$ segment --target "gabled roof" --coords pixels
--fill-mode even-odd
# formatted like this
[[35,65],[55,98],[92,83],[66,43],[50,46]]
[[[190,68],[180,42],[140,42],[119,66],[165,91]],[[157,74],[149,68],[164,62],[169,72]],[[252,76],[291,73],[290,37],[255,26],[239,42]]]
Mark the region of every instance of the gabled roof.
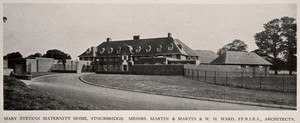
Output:
[[[157,55],[176,54],[180,54],[188,56],[197,56],[192,49],[179,40],[178,39],[174,39],[171,37],[163,37],[159,38],[139,39],[129,40],[111,41],[107,41],[102,43],[95,49],[93,48],[89,48],[86,52],[82,53],[79,57],[91,57],[93,56],[92,52],[87,51],[93,49],[96,51],[96,56],[117,56],[121,54],[120,52],[122,52],[123,48],[128,49],[130,50],[131,55],[143,56],[148,55]],[[147,52],[146,49],[151,49],[151,50]],[[170,49],[169,47],[174,47]]]
[[218,57],[218,55],[214,52],[210,50],[194,50],[194,51],[197,55],[198,56],[198,60],[200,60],[200,63],[210,63]]
[[211,62],[211,64],[226,65],[226,64],[229,65],[272,65],[272,64],[256,54],[252,52],[248,52],[232,51],[227,51]]

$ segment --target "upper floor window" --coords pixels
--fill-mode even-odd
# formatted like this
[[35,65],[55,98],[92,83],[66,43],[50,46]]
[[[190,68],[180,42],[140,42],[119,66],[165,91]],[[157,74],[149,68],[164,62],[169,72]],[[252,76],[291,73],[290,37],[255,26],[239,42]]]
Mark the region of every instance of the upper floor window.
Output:
[[151,51],[151,47],[152,46],[148,45],[146,51],[146,52],[150,52]]
[[91,52],[91,48],[88,48],[86,51],[87,55],[88,54]]
[[115,51],[119,54],[121,51],[121,47],[118,47],[117,51]]
[[113,48],[112,47],[108,49],[108,54],[111,54],[113,52]]
[[182,45],[181,44],[177,44],[177,46],[181,49],[182,49]]
[[162,46],[163,45],[159,45],[157,49],[156,48],[157,52],[161,52]]
[[101,55],[102,54],[103,54],[105,50],[105,48],[103,48],[99,51]]
[[141,51],[141,46],[138,46],[136,49],[136,51],[137,53]]
[[173,50],[174,45],[171,43],[169,47],[168,45],[168,50],[171,50],[169,51]]

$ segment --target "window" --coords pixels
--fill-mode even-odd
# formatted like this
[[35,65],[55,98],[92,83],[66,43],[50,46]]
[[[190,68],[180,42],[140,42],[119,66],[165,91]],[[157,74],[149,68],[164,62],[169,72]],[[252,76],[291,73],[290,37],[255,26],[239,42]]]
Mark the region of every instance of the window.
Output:
[[128,56],[127,55],[123,55],[122,58],[122,60],[128,60]]
[[169,51],[173,50],[174,45],[171,43],[169,47],[168,45],[168,49]]
[[177,44],[177,45],[182,51],[182,45],[181,44]]
[[146,51],[146,52],[150,52],[151,51],[151,47],[152,46],[148,45]]
[[112,47],[108,49],[108,54],[111,54],[113,52],[113,48]]
[[163,45],[159,45],[157,49],[156,48],[157,52],[161,52],[162,46]]
[[119,47],[116,52],[119,54],[121,51],[121,47]]
[[91,52],[91,48],[89,48],[86,50],[86,54],[89,54]]
[[105,50],[105,48],[103,48],[99,51],[101,55],[102,54],[103,54]]
[[136,49],[136,51],[137,53],[141,51],[141,46],[138,46]]

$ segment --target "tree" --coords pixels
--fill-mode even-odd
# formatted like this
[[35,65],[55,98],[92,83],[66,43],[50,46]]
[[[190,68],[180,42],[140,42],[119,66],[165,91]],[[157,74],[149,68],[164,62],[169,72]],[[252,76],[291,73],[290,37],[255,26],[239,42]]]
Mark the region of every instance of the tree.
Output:
[[26,58],[33,59],[37,57],[42,57],[42,54],[40,53],[34,53],[36,54],[32,54],[26,57]]
[[13,52],[11,53],[10,53],[4,56],[3,59],[18,59],[24,57],[20,54],[22,53],[17,52]]
[[238,39],[233,40],[231,43],[225,45],[220,49],[218,50],[217,54],[220,55],[225,52],[228,51],[247,51],[247,45],[244,43],[245,42]]
[[267,24],[264,24],[264,29],[263,31],[256,34],[255,35],[255,42],[258,47],[260,52],[259,55],[263,56],[270,61],[273,65],[275,72],[275,74],[278,74],[278,70],[280,65],[280,62],[287,62],[288,64],[288,68],[290,71],[290,75],[292,72],[292,70],[296,68],[296,55],[295,57],[297,47],[296,44],[296,20],[292,18],[288,17],[282,17],[282,18],[269,21]]
[[44,56],[42,57],[51,58],[52,58],[60,60],[67,59],[71,59],[71,56],[61,51],[56,49],[51,49],[53,50],[48,50]]

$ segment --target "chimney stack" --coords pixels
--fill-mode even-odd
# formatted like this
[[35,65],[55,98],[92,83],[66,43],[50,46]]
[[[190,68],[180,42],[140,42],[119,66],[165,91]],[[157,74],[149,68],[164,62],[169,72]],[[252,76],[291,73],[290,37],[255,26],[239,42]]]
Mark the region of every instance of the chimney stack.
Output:
[[172,37],[172,33],[168,33],[168,37],[171,38]]
[[140,39],[140,36],[139,35],[135,35],[134,34],[133,39],[136,40]]
[[111,38],[107,38],[106,41],[109,42],[111,41]]

